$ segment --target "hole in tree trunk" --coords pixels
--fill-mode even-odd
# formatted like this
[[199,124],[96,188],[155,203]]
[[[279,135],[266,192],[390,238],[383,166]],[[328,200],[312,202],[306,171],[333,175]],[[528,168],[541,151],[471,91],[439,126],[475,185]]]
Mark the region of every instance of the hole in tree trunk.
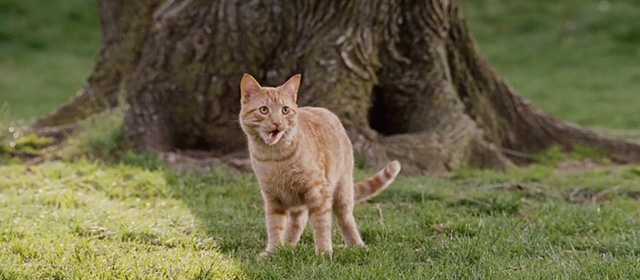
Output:
[[403,108],[396,98],[392,98],[395,92],[393,88],[381,86],[375,86],[373,89],[372,105],[369,111],[369,123],[371,128],[384,135],[402,134],[407,132],[407,122],[403,121],[406,116],[408,108]]

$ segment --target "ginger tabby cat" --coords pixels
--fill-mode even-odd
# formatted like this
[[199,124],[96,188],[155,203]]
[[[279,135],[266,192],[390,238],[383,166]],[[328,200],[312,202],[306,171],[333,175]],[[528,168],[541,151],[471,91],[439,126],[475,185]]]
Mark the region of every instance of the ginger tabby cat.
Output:
[[296,75],[279,87],[262,87],[252,76],[245,74],[241,82],[241,106],[240,117],[241,127],[247,136],[252,165],[260,186],[261,192],[265,205],[268,242],[263,257],[272,253],[285,242],[294,245],[298,242],[309,217],[312,226],[316,254],[332,254],[331,230],[332,212],[336,217],[346,245],[364,245],[356,226],[353,214],[354,203],[375,196],[390,185],[401,169],[399,162],[393,161],[375,175],[354,185],[353,178],[354,161],[352,145],[343,126],[337,116],[325,108],[305,107],[297,107],[297,94],[300,83],[301,75]]

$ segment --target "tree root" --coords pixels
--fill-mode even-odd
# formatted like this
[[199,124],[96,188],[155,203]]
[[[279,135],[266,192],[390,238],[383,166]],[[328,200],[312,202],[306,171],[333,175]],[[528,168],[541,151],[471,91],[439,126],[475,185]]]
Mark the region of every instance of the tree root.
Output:
[[164,159],[166,164],[169,169],[177,172],[184,173],[192,172],[201,176],[209,173],[215,169],[221,167],[233,172],[246,172],[251,171],[251,163],[246,153],[236,153],[230,154],[220,157],[214,157],[210,156],[210,153],[202,152],[169,152],[161,153]]
[[[569,151],[577,144],[595,148],[608,153],[611,159],[619,163],[635,163],[640,162],[640,142],[617,139],[563,120],[556,118],[534,106],[527,100],[519,95],[493,68],[489,61],[481,54],[475,42],[471,36],[466,20],[457,14],[452,16],[452,21],[450,37],[447,43],[447,62],[450,68],[452,82],[465,106],[465,112],[485,132],[485,138],[499,149],[501,153],[517,163],[527,163],[532,162],[529,153],[544,150],[554,146],[560,146]],[[460,5],[456,0],[455,5]]]
[[60,143],[75,131],[79,127],[79,123],[75,122],[76,123],[70,123],[62,125],[55,126],[35,127],[29,127],[23,132],[28,133],[33,133],[41,137],[51,138],[54,140],[52,144],[55,145]]
[[528,101],[516,94],[510,87],[507,92],[515,110],[516,118],[509,120],[512,122],[511,126],[512,137],[504,143],[507,148],[523,151],[548,149],[553,146],[560,146],[570,151],[576,145],[581,145],[597,149],[606,152],[612,160],[618,163],[635,163],[640,162],[640,141],[634,141],[614,138],[603,133],[583,127],[573,123],[556,118],[534,106]]
[[603,202],[607,200],[607,196],[612,195],[619,195],[624,196],[635,199],[640,201],[640,194],[639,192],[624,190],[624,188],[617,185],[610,188],[598,192],[581,188],[574,188],[572,192],[567,196],[566,200],[573,203],[588,204],[595,204]]
[[73,98],[59,108],[49,114],[34,121],[30,126],[34,128],[42,128],[66,126],[75,124],[77,121],[85,119],[93,114],[98,113],[106,109],[112,108],[118,106],[118,100],[117,91],[118,85],[115,85],[107,91],[102,91],[98,93],[91,88],[91,85],[87,84],[84,88],[80,90],[76,97]]

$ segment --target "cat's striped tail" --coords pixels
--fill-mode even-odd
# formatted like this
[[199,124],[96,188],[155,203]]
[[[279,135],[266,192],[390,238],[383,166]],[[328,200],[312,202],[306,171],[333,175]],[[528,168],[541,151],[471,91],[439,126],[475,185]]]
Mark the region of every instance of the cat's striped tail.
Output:
[[388,187],[394,180],[401,170],[401,166],[399,162],[394,160],[388,164],[385,168],[381,170],[372,176],[362,181],[355,183],[354,188],[354,197],[356,202],[366,200],[371,198],[377,195]]

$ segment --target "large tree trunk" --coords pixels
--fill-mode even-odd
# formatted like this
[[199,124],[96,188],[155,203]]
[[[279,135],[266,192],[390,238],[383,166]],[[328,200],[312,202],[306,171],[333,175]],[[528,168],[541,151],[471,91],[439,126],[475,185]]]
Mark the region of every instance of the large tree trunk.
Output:
[[98,0],[104,35],[104,43],[94,72],[84,90],[90,98],[80,96],[70,102],[65,109],[38,121],[37,126],[57,124],[87,105],[83,100],[103,100],[94,104],[114,104],[112,95],[123,88],[130,108],[126,125],[128,139],[139,148],[156,151],[193,150],[210,150],[221,155],[245,151],[245,141],[236,119],[239,108],[239,81],[244,72],[254,75],[263,85],[278,85],[296,73],[302,73],[303,81],[299,95],[301,105],[321,106],[330,109],[340,117],[352,140],[357,154],[372,166],[379,167],[392,159],[399,159],[409,173],[437,173],[452,170],[467,164],[496,167],[503,167],[526,157],[526,153],[558,145],[569,148],[576,143],[597,147],[624,161],[640,161],[640,143],[609,138],[555,118],[539,110],[522,98],[497,75],[488,62],[478,51],[459,8],[459,0],[297,0],[293,1],[157,0],[138,1],[118,0]]

